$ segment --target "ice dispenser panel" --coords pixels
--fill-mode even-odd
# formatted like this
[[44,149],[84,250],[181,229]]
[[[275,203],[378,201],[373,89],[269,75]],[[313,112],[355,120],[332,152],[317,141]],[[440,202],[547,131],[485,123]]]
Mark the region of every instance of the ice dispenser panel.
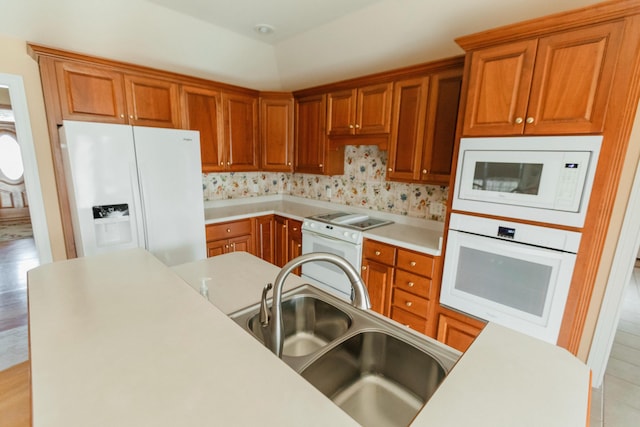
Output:
[[116,204],[110,205],[93,206],[93,214],[96,242],[97,247],[110,246],[124,244],[128,243],[132,241],[132,227],[129,212],[129,208],[128,204]]

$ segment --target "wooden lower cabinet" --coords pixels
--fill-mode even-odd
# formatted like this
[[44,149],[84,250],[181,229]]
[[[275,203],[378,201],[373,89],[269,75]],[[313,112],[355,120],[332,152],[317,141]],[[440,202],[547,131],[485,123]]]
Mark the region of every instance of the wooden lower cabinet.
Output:
[[[275,254],[273,263],[278,266],[281,267],[294,258],[302,254],[302,233],[301,229],[302,225],[301,221],[296,220],[281,216],[276,215],[274,219],[275,227],[274,240]],[[301,268],[299,267],[292,272],[300,276]]]
[[268,262],[273,263],[275,262],[275,222],[274,215],[266,215],[254,219],[255,223],[255,245],[256,251],[255,255]]
[[252,218],[216,224],[206,225],[207,255],[210,257],[237,251],[244,251],[255,255],[254,234],[253,236]]
[[438,313],[438,317],[437,340],[462,352],[466,351],[484,327],[485,323],[477,319],[466,316],[463,314],[440,306]]
[[432,315],[431,298],[434,267],[437,259],[432,256],[372,240],[366,239],[364,245],[362,275],[368,290],[373,310],[424,334],[430,334],[430,319]]

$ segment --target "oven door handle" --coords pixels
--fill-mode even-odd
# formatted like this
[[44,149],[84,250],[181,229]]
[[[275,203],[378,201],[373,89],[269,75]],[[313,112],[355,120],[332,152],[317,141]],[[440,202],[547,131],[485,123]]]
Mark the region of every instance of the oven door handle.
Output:
[[324,239],[334,241],[342,244],[349,245],[360,245],[359,243],[347,241],[342,239],[338,239],[334,237],[321,234],[316,232],[305,230],[303,230],[303,236],[304,238],[304,234],[308,234],[312,236],[320,239]]

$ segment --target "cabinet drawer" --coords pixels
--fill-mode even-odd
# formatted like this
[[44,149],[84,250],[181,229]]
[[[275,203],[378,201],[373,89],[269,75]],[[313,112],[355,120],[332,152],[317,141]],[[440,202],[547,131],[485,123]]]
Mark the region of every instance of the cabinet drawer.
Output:
[[430,296],[431,285],[432,281],[428,278],[401,270],[396,270],[396,276],[394,286],[398,288],[424,298],[429,298]]
[[251,234],[251,219],[245,219],[247,220],[242,220],[224,223],[206,225],[206,240],[209,241],[223,239]]
[[392,305],[424,318],[428,317],[428,307],[429,301],[425,299],[399,289],[394,289],[393,292]]
[[375,241],[370,240],[366,240],[364,244],[364,258],[370,259],[383,264],[389,265],[393,265],[395,260],[396,250],[394,246],[389,245]]
[[398,257],[396,266],[401,269],[428,277],[432,277],[434,260],[432,256],[411,251],[403,249],[398,249]]
[[412,329],[422,333],[426,333],[427,320],[423,318],[411,313],[393,306],[392,305],[391,310],[390,317],[394,320],[411,328]]

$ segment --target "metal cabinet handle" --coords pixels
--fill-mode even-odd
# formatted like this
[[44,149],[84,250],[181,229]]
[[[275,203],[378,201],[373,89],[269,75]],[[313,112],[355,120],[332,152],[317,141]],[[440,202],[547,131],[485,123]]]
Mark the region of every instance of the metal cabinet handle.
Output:
[[297,231],[298,229],[299,228],[295,227],[294,226],[293,231]]
[[293,164],[290,162],[288,162],[288,166],[291,166]]
[[534,122],[534,118],[533,117],[529,117],[526,119],[526,123],[528,124],[532,124]]
[[226,230],[227,233],[230,233],[231,231],[230,227],[229,229],[228,227]]
[[322,168],[323,166],[323,164],[319,164],[319,167]]
[[423,174],[427,174],[428,172],[428,170],[427,169],[423,169],[422,172]]
[[367,266],[362,266],[362,270],[366,270],[367,268]]
[[415,267],[416,266],[416,262],[415,261],[411,261],[410,264],[411,267]]
[[297,244],[297,246],[299,249],[302,245],[301,244]]
[[394,170],[392,168],[388,168],[388,171],[391,172]]
[[414,288],[414,282],[408,282],[408,287],[412,288],[413,286]]
[[381,252],[377,250],[375,252],[376,257],[377,256],[381,255]]
[[515,119],[515,123],[517,124],[521,124],[523,123],[523,119],[522,117],[518,117]]
[[408,301],[405,303],[407,307],[410,307],[414,304],[410,301]]
[[124,114],[120,114],[120,118],[124,118],[126,116]]
[[359,123],[358,125],[357,123],[355,126],[356,129],[359,129],[360,127]]
[[349,126],[350,129],[353,129],[354,127],[353,123],[352,125],[351,123]]

